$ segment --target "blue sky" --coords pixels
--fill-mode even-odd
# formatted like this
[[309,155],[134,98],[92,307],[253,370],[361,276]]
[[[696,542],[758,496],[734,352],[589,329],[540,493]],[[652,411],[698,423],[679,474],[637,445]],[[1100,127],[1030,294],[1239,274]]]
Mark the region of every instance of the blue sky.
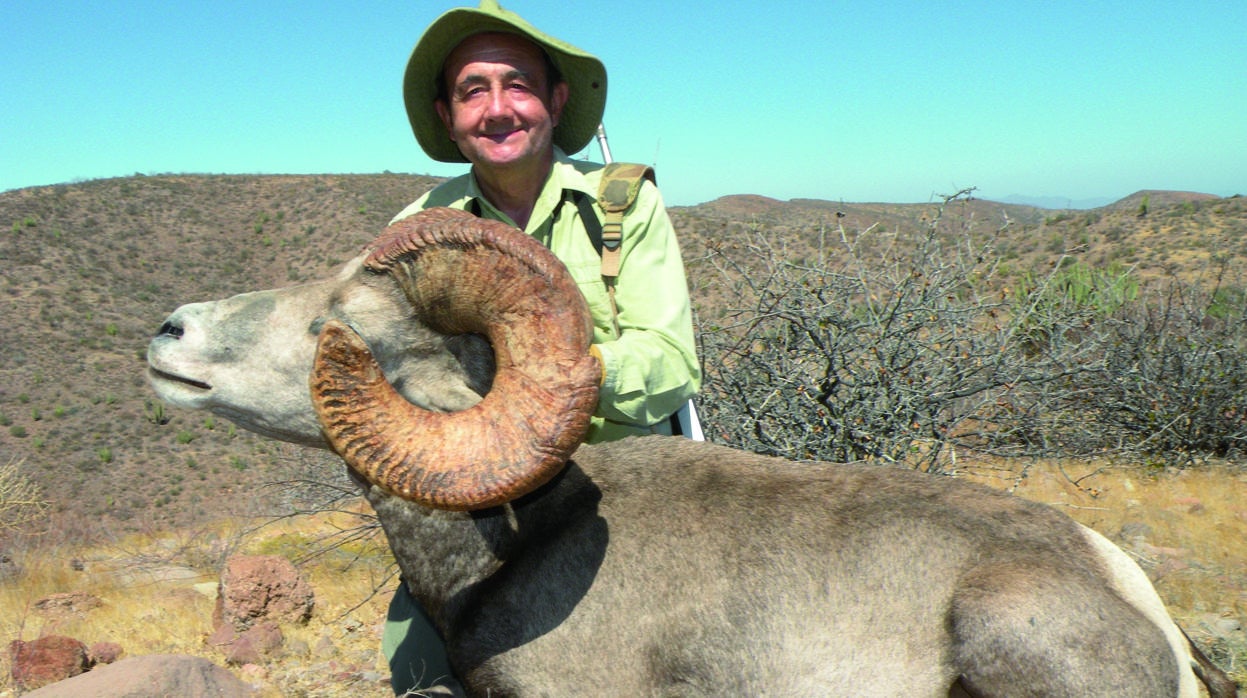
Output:
[[[920,202],[973,185],[984,199],[1014,195],[1117,199],[1144,188],[1200,191],[1224,196],[1247,192],[1247,2],[862,2],[682,3],[665,0],[550,2],[502,2],[548,32],[599,55],[609,68],[610,88],[605,122],[615,158],[656,164],[667,203],[686,206],[734,193],[851,201]],[[465,167],[432,162],[415,145],[401,103],[401,76],[407,57],[425,25],[455,2],[199,2],[8,0],[0,4],[0,190],[138,173],[364,173],[385,171],[453,176]]]

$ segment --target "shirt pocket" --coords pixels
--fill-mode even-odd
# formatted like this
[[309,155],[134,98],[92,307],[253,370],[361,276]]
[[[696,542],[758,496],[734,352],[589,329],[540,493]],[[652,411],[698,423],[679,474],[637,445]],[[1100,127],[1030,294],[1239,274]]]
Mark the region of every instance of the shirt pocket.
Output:
[[594,341],[599,342],[614,339],[612,308],[601,273],[600,259],[594,259],[583,262],[568,264],[568,269],[579,288],[588,305],[594,324]]

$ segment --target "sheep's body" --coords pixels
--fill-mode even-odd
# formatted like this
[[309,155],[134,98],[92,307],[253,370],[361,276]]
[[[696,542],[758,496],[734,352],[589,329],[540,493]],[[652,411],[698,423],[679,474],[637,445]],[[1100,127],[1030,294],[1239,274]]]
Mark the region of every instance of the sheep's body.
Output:
[[983,695],[1156,696],[1195,691],[1183,641],[1139,571],[1099,549],[1098,536],[1048,508],[963,482],[891,468],[794,464],[671,437],[651,437],[582,448],[561,478],[509,508],[476,515],[422,511],[374,489],[369,493],[412,588],[446,633],[451,656],[466,685],[480,695],[577,695],[594,686],[611,695],[945,696],[960,679]]
[[[792,463],[678,438],[651,437],[580,448],[554,480],[510,503],[471,513],[436,511],[385,493],[377,479],[365,487],[410,587],[446,637],[452,665],[474,695],[944,695],[1147,696],[1198,695],[1189,645],[1139,568],[1104,538],[1048,508],[957,480],[880,467]],[[308,388],[313,358],[331,323],[350,328],[365,341],[384,377],[410,402],[442,413],[464,410],[479,402],[494,377],[491,348],[476,335],[443,336],[412,315],[402,283],[364,266],[362,256],[332,280],[179,308],[149,348],[149,377],[160,396],[176,405],[210,410],[260,433],[304,445],[326,446]],[[349,407],[341,388],[333,387],[334,399]]]

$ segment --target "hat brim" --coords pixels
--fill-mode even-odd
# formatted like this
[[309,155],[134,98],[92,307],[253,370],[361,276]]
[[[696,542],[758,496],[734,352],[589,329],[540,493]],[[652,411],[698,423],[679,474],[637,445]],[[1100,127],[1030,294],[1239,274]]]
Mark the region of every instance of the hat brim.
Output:
[[469,36],[486,32],[502,32],[522,35],[535,43],[546,52],[569,86],[569,96],[552,137],[554,144],[568,154],[577,153],[589,144],[601,122],[606,100],[606,71],[601,61],[594,56],[541,32],[517,15],[494,5],[489,9],[457,8],[446,12],[431,24],[414,47],[404,74],[403,94],[408,117],[417,141],[428,156],[439,162],[468,162],[448,135],[434,105],[437,98],[437,79],[450,52]]

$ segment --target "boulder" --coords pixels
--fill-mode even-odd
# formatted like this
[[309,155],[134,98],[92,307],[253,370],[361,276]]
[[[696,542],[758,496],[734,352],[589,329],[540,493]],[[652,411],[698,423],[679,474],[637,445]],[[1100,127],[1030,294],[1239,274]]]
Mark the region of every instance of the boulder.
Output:
[[86,645],[78,640],[64,636],[50,635],[28,642],[17,640],[10,642],[11,676],[20,689],[31,690],[81,674],[91,667]]
[[306,623],[310,618],[314,605],[314,594],[310,585],[289,561],[279,556],[234,556],[228,559],[222,573],[214,616],[214,627],[225,625],[240,633],[247,630],[261,620],[271,620],[281,623]]
[[106,696],[110,698],[146,698],[152,696],[177,696],[181,698],[238,698],[254,696],[255,690],[225,669],[203,658],[179,655],[147,655],[124,659],[25,694],[25,698],[81,698],[85,696]]

